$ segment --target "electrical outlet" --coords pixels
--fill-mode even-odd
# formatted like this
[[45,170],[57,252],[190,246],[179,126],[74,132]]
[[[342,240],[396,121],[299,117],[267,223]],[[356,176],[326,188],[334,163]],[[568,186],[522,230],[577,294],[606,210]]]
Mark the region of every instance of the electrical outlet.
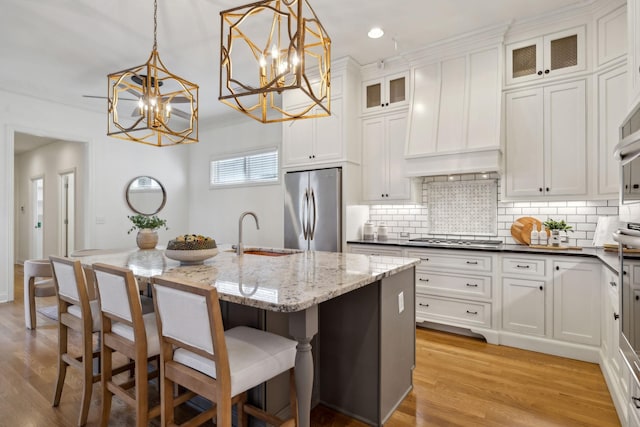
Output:
[[402,292],[401,291],[398,295],[398,310],[399,314],[403,312],[404,310],[404,293]]

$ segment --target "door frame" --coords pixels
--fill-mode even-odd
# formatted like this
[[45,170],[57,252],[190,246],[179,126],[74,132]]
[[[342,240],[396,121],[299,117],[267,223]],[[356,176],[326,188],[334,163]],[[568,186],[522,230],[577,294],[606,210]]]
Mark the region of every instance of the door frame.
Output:
[[[77,176],[76,167],[71,168],[58,171],[58,254],[61,256],[67,256],[75,250],[75,222],[76,200],[76,188],[75,184]],[[67,198],[69,194],[65,194],[64,182],[64,178],[69,175],[73,176],[73,193],[69,201]],[[63,222],[66,213],[67,225]],[[68,201],[65,207],[65,201]]]
[[[44,208],[45,184],[46,184],[44,175],[39,174],[29,178],[30,182],[29,189],[29,212],[30,216],[29,233],[29,256],[33,259],[40,259],[43,257],[44,245]],[[37,196],[36,181],[42,181],[42,221],[38,221],[37,204],[38,199]],[[39,245],[37,242],[39,232],[41,235]],[[39,228],[37,225],[35,225],[41,223]]]
[[84,219],[81,225],[84,235],[84,247],[92,247],[94,230],[90,226],[89,218],[93,218],[95,201],[90,199],[88,195],[93,194],[95,165],[94,160],[94,151],[92,141],[84,136],[43,129],[37,129],[8,123],[5,127],[5,161],[4,174],[5,192],[7,196],[7,205],[4,212],[0,216],[5,215],[7,219],[5,233],[0,233],[6,235],[6,240],[0,242],[0,255],[3,251],[7,256],[0,256],[0,302],[14,301],[14,271],[16,242],[15,241],[15,219],[16,215],[15,196],[15,133],[19,132],[42,137],[51,137],[63,140],[82,143],[84,148],[84,163],[85,169],[83,180],[82,200],[84,211]]

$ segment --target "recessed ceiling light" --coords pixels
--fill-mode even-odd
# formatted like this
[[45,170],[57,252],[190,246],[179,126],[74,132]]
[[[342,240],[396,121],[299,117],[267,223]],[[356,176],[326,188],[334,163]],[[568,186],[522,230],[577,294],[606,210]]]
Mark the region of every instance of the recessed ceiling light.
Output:
[[380,28],[379,27],[375,27],[371,29],[370,29],[368,33],[368,37],[374,39],[376,39],[381,37],[384,35],[384,31]]

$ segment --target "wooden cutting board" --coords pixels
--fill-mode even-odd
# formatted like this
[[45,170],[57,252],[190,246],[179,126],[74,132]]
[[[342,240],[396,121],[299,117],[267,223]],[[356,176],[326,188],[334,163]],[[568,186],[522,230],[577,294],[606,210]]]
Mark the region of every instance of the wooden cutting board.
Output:
[[537,245],[530,245],[531,248],[538,249],[560,250],[582,250],[582,247],[574,246],[565,246]]
[[520,244],[526,245],[530,245],[530,236],[531,232],[534,228],[539,231],[544,230],[541,221],[535,218],[531,217],[522,217],[513,222],[511,229],[511,234],[514,240]]

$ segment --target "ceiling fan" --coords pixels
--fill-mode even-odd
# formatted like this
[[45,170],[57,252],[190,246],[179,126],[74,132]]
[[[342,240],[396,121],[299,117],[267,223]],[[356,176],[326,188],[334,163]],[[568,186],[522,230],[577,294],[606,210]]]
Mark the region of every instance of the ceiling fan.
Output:
[[[130,98],[118,97],[118,101],[132,101],[138,103],[134,108],[130,117],[138,117],[142,115],[142,100],[140,97],[141,90],[137,91],[127,87],[125,84],[120,84],[119,88],[123,89],[127,92],[131,93],[134,97]],[[183,96],[163,96],[161,101],[164,103],[168,100],[169,104],[190,103],[191,100]],[[191,120],[191,114],[177,108],[171,107],[171,114],[186,120]],[[141,87],[141,88],[145,86],[147,77],[146,75],[131,75],[131,81]],[[101,99],[107,99],[109,97],[92,95],[82,95],[86,98]],[[155,78],[150,76],[152,86],[156,86]],[[158,87],[163,85],[162,80],[157,82]]]

